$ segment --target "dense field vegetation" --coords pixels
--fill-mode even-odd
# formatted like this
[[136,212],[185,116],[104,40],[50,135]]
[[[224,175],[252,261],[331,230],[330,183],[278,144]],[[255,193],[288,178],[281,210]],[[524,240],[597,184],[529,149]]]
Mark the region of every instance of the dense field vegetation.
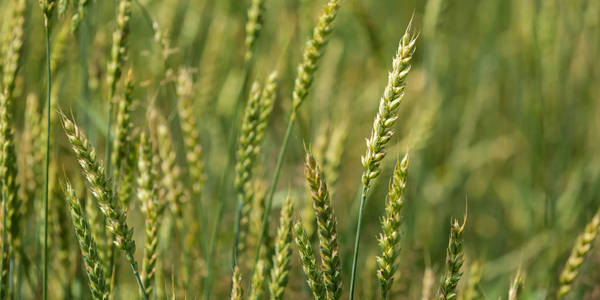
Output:
[[600,254],[596,237],[600,226],[600,0],[429,0],[425,1],[361,0],[112,0],[7,0],[0,2],[0,182],[1,201],[0,299],[500,299],[600,299]]

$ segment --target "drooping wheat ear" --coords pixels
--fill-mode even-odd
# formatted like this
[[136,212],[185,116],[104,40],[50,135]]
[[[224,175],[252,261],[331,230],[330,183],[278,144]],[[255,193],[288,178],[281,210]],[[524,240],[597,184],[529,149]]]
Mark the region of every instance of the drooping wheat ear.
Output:
[[86,10],[89,3],[89,0],[78,0],[77,5],[73,14],[72,19],[71,26],[71,30],[72,32],[76,32],[79,28],[80,25],[82,21],[86,16],[87,12]]
[[93,196],[97,199],[100,209],[106,218],[106,229],[113,234],[113,241],[116,247],[124,251],[127,260],[130,264],[137,281],[140,288],[140,292],[145,296],[144,289],[139,276],[138,267],[134,257],[135,251],[135,242],[133,239],[133,231],[128,225],[126,221],[126,216],[114,198],[110,181],[105,177],[103,165],[97,160],[95,150],[89,143],[87,138],[75,124],[63,113],[59,111],[58,113],[62,121],[62,124],[68,139],[78,159],[79,163],[88,182],[88,186]]
[[307,152],[305,162],[305,176],[312,192],[313,204],[317,221],[320,246],[321,267],[327,299],[339,299],[341,292],[341,263],[339,255],[339,249],[337,237],[337,222],[332,208],[327,185],[319,166],[310,152]]
[[233,272],[232,279],[232,283],[231,300],[244,300],[243,293],[242,280],[240,271],[238,266],[235,266]]
[[270,294],[270,299],[275,300],[283,299],[284,294],[288,279],[288,275],[290,267],[291,248],[292,238],[292,219],[294,211],[294,207],[290,197],[287,197],[281,211],[280,222],[275,241],[275,253],[274,253],[269,288]]
[[427,267],[424,272],[422,284],[421,300],[429,300],[433,299],[431,296],[433,288],[434,283],[435,283],[434,273],[431,267]]
[[248,7],[247,18],[248,18],[245,27],[246,34],[245,41],[245,53],[244,57],[245,63],[253,59],[254,53],[254,47],[261,31],[263,26],[263,19],[265,8],[264,4],[264,0],[252,0],[249,9]]
[[464,293],[463,300],[473,300],[482,298],[478,290],[481,279],[482,271],[479,263],[476,261],[472,263],[469,272],[468,281],[466,289]]
[[158,214],[159,208],[158,199],[158,195],[156,187],[156,168],[153,164],[152,156],[153,152],[151,143],[146,134],[142,133],[140,139],[139,156],[138,167],[139,171],[138,184],[138,198],[141,204],[142,211],[145,216],[145,232],[144,255],[142,269],[142,278],[147,297],[151,297],[154,287],[155,274],[156,270],[158,235]]
[[162,184],[166,191],[165,197],[169,205],[171,211],[175,217],[175,222],[176,226],[180,231],[183,226],[183,217],[182,206],[184,202],[184,192],[181,177],[181,171],[176,162],[176,152],[172,142],[171,137],[167,123],[167,121],[154,110],[151,113],[151,123],[156,125],[156,135],[158,146],[158,151],[161,162],[161,168],[163,175]]
[[[332,32],[333,28],[332,24],[336,16],[339,6],[339,0],[330,0],[324,7],[322,13],[319,18],[317,26],[313,30],[312,38],[305,45],[303,56],[303,62],[299,65],[295,82],[293,94],[293,104],[292,111],[295,113],[303,102],[307,95],[313,80],[314,74],[317,68],[317,64],[322,55],[323,49],[329,35]],[[296,118],[294,113],[291,118]]]
[[130,202],[132,189],[133,171],[135,167],[136,156],[135,139],[132,135],[131,106],[133,101],[133,90],[134,86],[132,69],[130,69],[127,74],[125,85],[125,90],[124,97],[118,102],[117,120],[116,135],[113,144],[112,161],[114,165],[114,173],[113,177],[116,182],[120,200],[124,210],[126,210]]
[[579,235],[564,268],[559,278],[560,285],[557,294],[557,299],[562,299],[571,289],[573,283],[579,272],[579,268],[586,258],[586,255],[592,247],[593,243],[597,236],[600,226],[600,209],[587,225],[583,233]]
[[89,279],[89,286],[93,298],[99,300],[105,300],[109,299],[109,288],[105,281],[105,277],[103,269],[103,264],[89,224],[84,212],[81,207],[79,200],[76,196],[71,184],[67,183],[65,188],[66,192],[66,198],[70,213],[72,222],[82,255],[85,264],[85,268]]
[[236,244],[238,252],[242,253],[245,249],[246,243],[247,230],[253,195],[248,190],[251,188],[249,183],[252,176],[254,166],[261,148],[262,141],[264,137],[265,129],[268,123],[269,117],[272,111],[276,94],[277,82],[277,73],[273,72],[269,77],[262,92],[259,84],[255,82],[252,87],[241,127],[241,131],[239,139],[238,149],[236,154],[237,158],[235,185],[238,195],[238,205],[239,215],[237,221]]
[[298,220],[294,226],[295,241],[299,251],[300,258],[302,262],[302,266],[307,279],[307,283],[316,300],[325,299],[325,291],[322,280],[322,273],[318,268],[315,256],[308,236],[301,222]]
[[186,153],[186,158],[189,168],[188,168],[192,183],[192,190],[197,199],[201,199],[201,193],[205,180],[203,156],[203,152],[200,140],[197,123],[194,112],[193,95],[193,87],[191,71],[186,69],[182,69],[179,74],[177,82],[178,109],[180,120],[180,124],[183,134],[183,140]]
[[397,268],[396,263],[396,259],[399,254],[400,243],[400,227],[402,223],[402,210],[404,203],[404,192],[406,185],[408,166],[408,153],[401,162],[397,162],[390,185],[385,208],[386,214],[381,220],[382,231],[378,237],[378,241],[381,251],[381,255],[377,257],[377,263],[378,267],[377,274],[380,283],[382,294],[382,299],[387,299],[389,290],[390,290],[393,282],[395,272]]
[[369,192],[371,181],[375,179],[380,173],[380,163],[386,154],[385,147],[389,141],[393,134],[392,128],[398,117],[398,108],[403,98],[405,86],[406,78],[411,68],[411,64],[412,56],[415,50],[415,46],[417,35],[413,33],[412,28],[412,18],[400,42],[396,55],[393,60],[392,70],[388,76],[388,83],[380,100],[379,109],[373,125],[371,136],[366,140],[367,150],[365,155],[360,158],[363,166],[362,183],[363,184],[360,203],[358,221],[356,232],[353,259],[350,292],[350,300],[354,299],[354,292],[360,240],[360,236],[364,206]]
[[463,238],[462,236],[466,222],[466,216],[462,226],[456,219],[452,220],[451,225],[450,234],[446,257],[446,271],[442,277],[439,292],[438,299],[445,300],[456,299],[456,291],[457,285],[462,275],[461,268],[464,262],[463,245]]
[[508,293],[508,300],[518,300],[520,297],[520,293],[524,283],[524,277],[521,273],[521,269],[519,268],[512,283],[511,284]]
[[375,179],[380,174],[380,162],[384,157],[386,153],[385,148],[393,134],[392,128],[398,117],[398,108],[403,99],[407,75],[411,69],[411,64],[412,56],[415,50],[415,45],[417,36],[412,32],[412,19],[401,40],[395,57],[393,61],[392,71],[388,74],[388,82],[383,95],[380,101],[378,112],[373,125],[373,129],[371,135],[367,140],[367,149],[366,153],[362,158],[362,162],[364,169],[362,177],[363,185],[368,188],[371,180]]
[[127,55],[127,37],[129,33],[129,26],[131,15],[131,0],[119,0],[118,9],[116,20],[117,27],[113,34],[112,39],[111,57],[107,69],[108,72],[107,77],[107,82],[109,90],[108,98],[111,102],[115,94],[116,85],[121,76],[123,63]]

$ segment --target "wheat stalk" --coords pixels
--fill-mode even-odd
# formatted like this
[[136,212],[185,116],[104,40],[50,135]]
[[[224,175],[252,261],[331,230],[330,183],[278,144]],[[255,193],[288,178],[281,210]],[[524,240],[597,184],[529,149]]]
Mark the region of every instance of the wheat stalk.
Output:
[[325,299],[325,289],[323,285],[321,270],[318,268],[315,256],[308,236],[301,222],[298,220],[294,226],[295,241],[299,251],[300,258],[302,262],[302,266],[307,279],[307,283],[316,300]]
[[378,267],[377,274],[381,287],[382,295],[382,299],[387,299],[389,291],[391,288],[397,267],[395,262],[399,253],[400,243],[400,227],[402,223],[402,218],[401,214],[404,203],[404,192],[406,185],[408,166],[408,155],[405,155],[401,162],[397,162],[390,185],[385,208],[386,214],[381,220],[382,231],[379,236],[378,240],[381,251],[381,255],[377,257],[377,263]]
[[105,281],[105,275],[103,269],[103,263],[99,255],[98,248],[96,244],[88,221],[81,207],[79,200],[76,196],[71,184],[67,183],[65,188],[66,200],[69,207],[72,222],[76,235],[84,262],[89,281],[89,287],[93,298],[99,300],[109,300],[109,287]]
[[324,286],[326,291],[327,299],[339,299],[341,294],[341,261],[339,255],[339,251],[336,220],[331,204],[326,182],[320,167],[311,154],[307,151],[305,159],[305,177],[312,192],[313,206],[317,221],[320,246],[321,269],[323,277]]
[[464,261],[463,244],[463,240],[462,236],[466,222],[466,215],[463,224],[459,224],[458,220],[454,219],[451,223],[450,236],[446,256],[446,271],[442,277],[438,295],[438,300],[445,300],[456,299],[456,289],[459,281],[462,275],[461,268]]
[[294,211],[294,207],[290,197],[287,197],[281,209],[280,223],[275,240],[275,252],[273,256],[273,266],[271,272],[271,281],[269,286],[270,296],[270,300],[282,300],[288,280],[288,275],[290,267],[291,248],[292,238],[292,220]]
[[380,162],[386,156],[385,147],[393,135],[392,127],[398,118],[398,108],[403,99],[407,75],[411,68],[411,64],[412,56],[415,50],[415,46],[417,35],[413,33],[412,28],[412,18],[399,44],[397,52],[392,63],[392,70],[388,76],[388,83],[380,100],[379,109],[373,125],[371,136],[366,140],[367,150],[365,155],[360,158],[364,169],[362,176],[362,188],[359,212],[355,240],[352,269],[350,292],[350,300],[354,299],[354,291],[356,276],[357,264],[364,206],[369,192],[371,181],[375,179],[380,173]]
[[587,253],[591,250],[593,243],[597,236],[600,226],[600,209],[594,216],[591,221],[587,224],[583,233],[579,235],[568,259],[559,278],[559,286],[557,294],[557,299],[562,299],[571,289],[573,283],[579,272],[579,268],[584,261]]

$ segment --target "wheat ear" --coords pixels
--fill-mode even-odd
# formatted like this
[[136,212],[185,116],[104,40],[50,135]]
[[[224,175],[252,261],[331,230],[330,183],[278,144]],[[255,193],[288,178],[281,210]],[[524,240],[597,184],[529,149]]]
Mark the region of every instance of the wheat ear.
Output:
[[311,154],[307,152],[305,160],[305,177],[312,192],[313,206],[317,220],[319,241],[320,241],[320,249],[321,267],[327,299],[339,299],[341,294],[341,261],[339,255],[339,251],[336,220],[331,204],[326,182],[320,167]]
[[[237,157],[235,185],[238,196],[238,215],[236,219],[236,232],[234,240],[234,250],[242,253],[245,248],[247,232],[250,210],[252,206],[252,195],[248,190],[251,188],[249,183],[259,154],[266,127],[273,108],[276,93],[278,73],[274,72],[268,78],[263,91],[258,83],[254,83],[251,89],[250,95],[243,118],[236,157]],[[235,251],[232,256],[237,260],[237,254]]]
[[399,253],[400,243],[400,227],[402,223],[402,218],[401,214],[404,203],[404,192],[406,185],[408,166],[408,155],[406,155],[401,162],[397,162],[390,185],[385,208],[386,214],[381,220],[382,231],[379,236],[378,240],[381,251],[381,255],[377,259],[378,268],[377,273],[381,288],[382,295],[382,299],[388,299],[388,293],[391,288],[396,270],[396,259]]
[[90,284],[89,285],[91,293],[93,298],[99,300],[109,300],[109,288],[105,281],[105,277],[103,269],[103,263],[100,258],[97,246],[93,237],[90,226],[78,199],[71,185],[67,183],[65,188],[66,198],[70,213],[72,222],[82,255]]
[[135,242],[133,239],[133,231],[127,224],[125,214],[119,206],[112,192],[111,184],[104,174],[104,169],[100,162],[96,157],[96,153],[81,130],[63,113],[59,111],[63,127],[74,152],[78,159],[79,163],[88,182],[88,186],[93,196],[98,200],[98,204],[102,212],[106,218],[106,227],[114,236],[114,244],[125,253],[126,259],[130,264],[139,286],[141,293],[145,296],[145,290],[140,278],[137,263],[134,258],[135,250]]
[[363,166],[361,198],[355,240],[352,269],[350,292],[350,300],[354,299],[354,291],[356,276],[357,264],[364,206],[368,195],[371,181],[375,179],[380,173],[380,162],[386,156],[385,147],[391,138],[393,134],[392,128],[398,117],[398,108],[403,99],[406,79],[411,67],[412,56],[415,50],[415,46],[417,35],[413,33],[412,28],[412,18],[403,36],[400,41],[396,55],[393,60],[392,65],[392,70],[388,76],[388,83],[380,100],[379,109],[373,125],[371,136],[366,140],[367,150],[365,155],[360,158]]
[[478,290],[481,279],[482,272],[480,264],[476,261],[472,263],[469,271],[467,287],[464,293],[463,300],[469,300],[480,299],[481,297]]
[[303,269],[307,279],[307,283],[315,299],[318,300],[325,299],[325,289],[322,280],[322,274],[317,265],[316,259],[308,236],[301,222],[298,220],[294,226],[295,241],[299,251],[299,255],[301,260]]
[[438,295],[438,300],[447,300],[456,299],[456,289],[459,281],[462,275],[461,268],[464,262],[463,243],[463,238],[462,236],[466,222],[466,216],[463,224],[459,224],[457,219],[452,220],[451,225],[449,241],[446,256],[446,271],[442,277]]
[[146,294],[149,299],[152,295],[154,286],[157,259],[158,231],[159,226],[158,219],[159,209],[157,188],[155,187],[156,183],[156,167],[153,162],[152,156],[153,154],[152,145],[146,134],[142,132],[140,139],[138,167],[139,171],[138,184],[138,198],[141,204],[141,209],[145,216],[145,231],[144,256],[142,266],[142,279]]
[[127,72],[124,97],[119,101],[117,113],[117,118],[116,135],[113,144],[112,161],[114,165],[114,181],[119,184],[117,188],[119,195],[119,199],[121,202],[124,210],[127,210],[131,197],[132,185],[133,175],[132,177],[135,159],[135,153],[134,138],[132,134],[131,108],[133,100],[133,90],[134,86],[132,69]]
[[586,226],[584,232],[580,235],[578,237],[569,257],[559,278],[560,285],[557,294],[557,299],[562,299],[571,289],[573,283],[579,272],[580,267],[584,261],[587,253],[591,250],[593,243],[597,236],[600,226],[600,209]]
[[290,266],[292,235],[292,220],[294,211],[294,207],[290,197],[287,197],[281,210],[280,222],[275,241],[275,252],[273,258],[273,266],[271,272],[271,281],[269,286],[270,296],[270,300],[281,300],[283,297],[287,283]]

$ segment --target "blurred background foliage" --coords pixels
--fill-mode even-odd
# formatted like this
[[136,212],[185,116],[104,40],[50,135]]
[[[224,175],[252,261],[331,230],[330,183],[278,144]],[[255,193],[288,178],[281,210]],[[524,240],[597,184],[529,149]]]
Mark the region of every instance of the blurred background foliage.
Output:
[[[434,270],[436,286],[443,269],[450,217],[468,216],[465,237],[466,261],[461,289],[469,282],[469,266],[478,261],[483,275],[478,289],[485,299],[505,298],[512,279],[520,266],[526,278],[523,290],[524,299],[553,298],[558,275],[575,240],[599,206],[600,137],[600,0],[427,0],[344,0],[332,35],[292,139],[276,196],[274,212],[287,194],[291,194],[299,209],[310,204],[302,173],[304,146],[310,147],[336,171],[333,200],[341,237],[344,287],[348,284],[362,167],[360,161],[397,44],[412,14],[420,35],[400,117],[388,156],[384,161],[385,169],[367,203],[360,259],[359,299],[371,299],[376,289],[375,269],[376,241],[389,179],[395,160],[408,150],[410,162],[399,276],[394,287],[394,299],[419,299],[425,268]],[[170,122],[180,165],[185,166],[173,80],[178,68],[194,69],[195,107],[208,171],[204,196],[205,214],[210,220],[218,201],[227,201],[215,262],[219,272],[212,295],[219,300],[229,295],[230,250],[235,212],[233,187],[221,199],[216,199],[220,175],[225,172],[227,139],[235,99],[242,78],[244,30],[248,0],[140,0],[133,3],[127,69],[132,68],[136,79],[135,125],[143,129],[146,107],[153,100]],[[99,151],[103,148],[107,106],[104,78],[115,24],[115,1],[91,1],[88,18],[77,33],[70,32],[69,17],[52,19],[54,95],[56,106],[73,113]],[[318,0],[267,1],[264,29],[257,45],[255,66],[250,77],[262,81],[273,69],[280,71],[281,83],[273,117],[267,131],[265,148],[257,174],[265,187],[270,180],[291,104],[291,89],[302,49],[324,1]],[[22,129],[26,95],[33,94],[42,100],[45,83],[43,29],[37,1],[29,1],[23,55],[17,83],[16,120]],[[600,252],[593,250],[577,282],[571,299],[600,299]],[[55,126],[57,176],[81,177],[59,126]],[[295,250],[294,261],[286,298],[309,299]],[[122,267],[119,285],[123,299],[135,293],[133,277]],[[129,217],[140,246],[143,237],[141,213],[132,209]],[[196,299],[201,289],[200,280],[187,287],[188,299]],[[9,20],[11,1],[2,3],[2,20]],[[204,263],[199,257],[193,264],[201,281]],[[27,246],[39,250],[34,228]],[[85,294],[85,280],[71,288]],[[78,247],[69,228],[70,249]],[[171,276],[164,276],[167,291],[171,286]],[[80,263],[72,253],[71,264]],[[3,33],[10,23],[2,21]]]

